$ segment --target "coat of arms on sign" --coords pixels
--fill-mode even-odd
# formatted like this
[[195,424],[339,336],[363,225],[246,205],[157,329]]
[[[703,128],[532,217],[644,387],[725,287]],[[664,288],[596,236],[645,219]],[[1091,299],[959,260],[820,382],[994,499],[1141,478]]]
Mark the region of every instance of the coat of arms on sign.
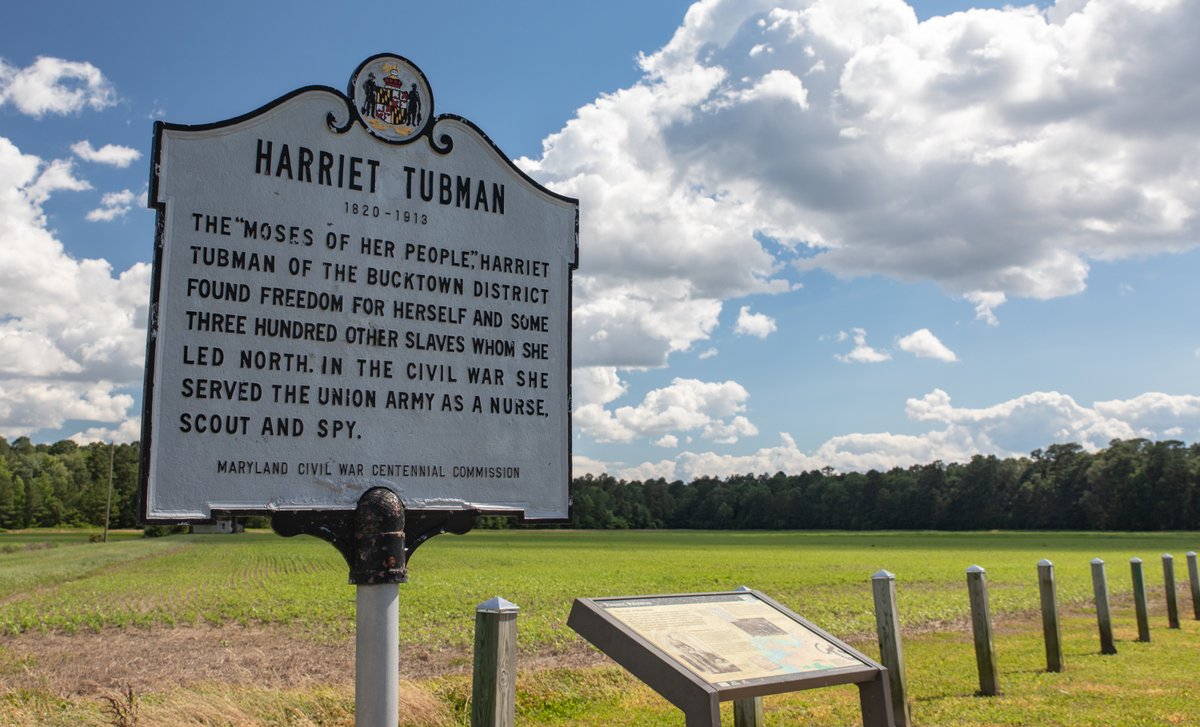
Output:
[[416,138],[423,130],[432,114],[432,95],[423,73],[414,65],[402,57],[385,54],[371,57],[357,69],[351,79],[349,92],[360,119],[372,135],[389,142],[402,143]]

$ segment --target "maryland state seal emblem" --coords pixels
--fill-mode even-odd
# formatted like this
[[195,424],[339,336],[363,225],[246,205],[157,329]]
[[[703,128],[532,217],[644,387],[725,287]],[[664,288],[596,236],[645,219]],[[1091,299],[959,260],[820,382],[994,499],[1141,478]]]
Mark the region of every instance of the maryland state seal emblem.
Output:
[[352,75],[349,86],[349,95],[363,124],[372,135],[390,143],[405,143],[413,140],[423,132],[432,115],[432,94],[425,76],[414,64],[399,56],[388,54],[381,54],[365,60]]

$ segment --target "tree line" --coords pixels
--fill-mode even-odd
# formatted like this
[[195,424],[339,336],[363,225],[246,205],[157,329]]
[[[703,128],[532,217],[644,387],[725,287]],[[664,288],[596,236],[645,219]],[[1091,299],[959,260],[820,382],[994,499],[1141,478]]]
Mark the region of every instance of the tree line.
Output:
[[10,442],[0,437],[0,528],[104,526],[112,467],[111,527],[137,527],[138,471],[141,447],[136,443],[113,445],[102,443],[79,445],[69,439],[52,444],[34,444],[25,436]]
[[1091,454],[1077,444],[1055,444],[1015,459],[978,454],[965,463],[933,463],[880,471],[838,473],[828,469],[789,474],[738,475],[722,478],[701,477],[687,484],[660,479],[626,482],[607,475],[578,477],[573,483],[571,525],[580,528],[627,528],[909,530],[1067,529],[1144,531],[1200,529],[1200,444],[1134,439],[1112,441],[1107,448]]
[[[1108,448],[1092,453],[1075,444],[1054,444],[1017,459],[978,455],[963,463],[932,463],[880,471],[838,473],[828,468],[798,473],[752,474],[669,482],[664,479],[625,481],[606,475],[576,477],[571,483],[572,510],[569,527],[607,529],[625,528],[911,530],[1049,529],[1154,531],[1200,529],[1200,444],[1132,439],[1112,441]],[[111,527],[137,527],[139,444],[78,444],[69,440],[39,445],[22,436],[11,443],[0,437],[0,528],[103,526],[112,471]],[[515,527],[510,519],[482,518],[479,527]]]

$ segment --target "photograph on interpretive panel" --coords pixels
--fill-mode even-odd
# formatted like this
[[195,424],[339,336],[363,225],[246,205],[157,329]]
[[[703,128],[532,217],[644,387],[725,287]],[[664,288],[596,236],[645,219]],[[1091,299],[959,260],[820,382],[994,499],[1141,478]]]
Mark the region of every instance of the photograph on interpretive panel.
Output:
[[607,614],[718,689],[760,679],[842,668],[863,666],[863,662],[809,628],[750,593],[742,594],[709,594],[621,599],[596,602]]

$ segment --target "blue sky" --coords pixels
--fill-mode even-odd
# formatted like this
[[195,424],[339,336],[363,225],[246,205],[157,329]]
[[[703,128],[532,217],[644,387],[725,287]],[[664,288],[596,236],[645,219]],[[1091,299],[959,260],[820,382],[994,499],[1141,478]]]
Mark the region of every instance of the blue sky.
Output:
[[387,13],[345,10],[326,3],[23,3],[8,9],[0,34],[0,435],[39,440],[137,438],[153,215],[144,207],[152,122],[204,123],[239,115],[306,84],[342,87],[360,60],[379,52],[396,52],[419,64],[431,83],[437,111],[469,117],[538,181],[581,200],[582,226],[575,298],[575,471],[677,478],[822,467],[865,469],[991,453],[1008,456],[1060,441],[1102,447],[1114,436],[1200,440],[1200,321],[1194,282],[1200,272],[1200,81],[1195,80],[1200,8],[1187,0],[1070,0],[1016,8],[997,3],[854,0],[608,2],[425,3]]

